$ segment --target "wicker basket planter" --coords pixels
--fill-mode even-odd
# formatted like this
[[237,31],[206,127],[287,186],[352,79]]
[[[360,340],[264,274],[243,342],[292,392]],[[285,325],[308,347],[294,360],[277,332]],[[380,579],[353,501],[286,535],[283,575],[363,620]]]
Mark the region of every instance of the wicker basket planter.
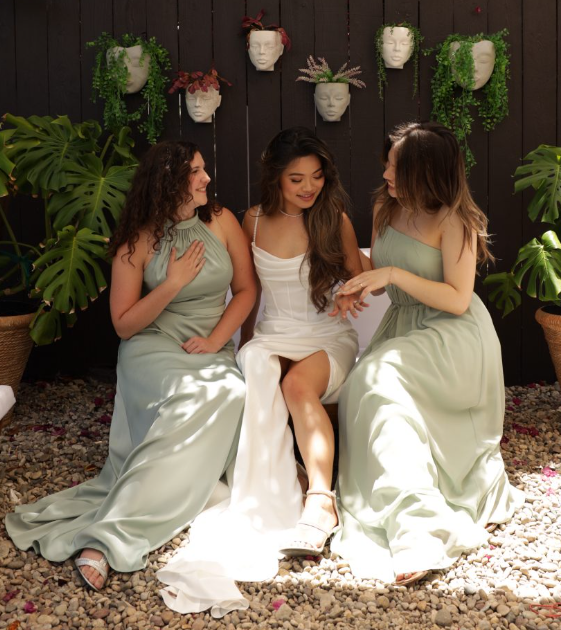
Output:
[[543,329],[548,346],[550,354],[554,367],[557,380],[561,383],[561,315],[550,313],[543,309],[547,307],[542,307],[536,311],[536,319]]
[[[0,384],[11,386],[16,395],[17,390],[30,353],[33,343],[29,333],[29,326],[35,313],[19,315],[0,316]],[[12,409],[0,421],[0,430],[10,422],[12,414]]]

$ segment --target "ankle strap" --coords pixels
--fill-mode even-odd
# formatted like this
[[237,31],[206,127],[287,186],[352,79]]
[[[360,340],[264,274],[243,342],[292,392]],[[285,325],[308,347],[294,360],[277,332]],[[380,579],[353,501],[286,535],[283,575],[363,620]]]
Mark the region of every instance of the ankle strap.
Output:
[[315,495],[322,495],[332,499],[332,500],[336,499],[336,494],[334,491],[316,490],[309,490],[306,492],[306,496]]

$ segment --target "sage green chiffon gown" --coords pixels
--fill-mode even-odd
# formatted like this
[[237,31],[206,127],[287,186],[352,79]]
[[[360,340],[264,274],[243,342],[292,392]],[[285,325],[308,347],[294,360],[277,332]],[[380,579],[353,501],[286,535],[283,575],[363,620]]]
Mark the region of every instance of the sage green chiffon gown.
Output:
[[[500,450],[505,402],[500,346],[489,313],[475,293],[467,312],[458,316],[427,307],[393,285],[386,288],[392,302],[372,340],[350,374],[339,396],[339,427],[340,449],[338,487],[343,526],[330,548],[348,560],[354,575],[391,582],[397,574],[449,567],[463,552],[487,541],[486,523],[505,523],[524,499],[521,492],[509,484]],[[442,252],[389,227],[375,241],[373,257],[376,268],[393,265],[434,281],[443,281]]]
[[183,529],[204,507],[235,452],[238,430],[245,398],[245,384],[235,361],[231,342],[214,354],[189,355],[179,345],[192,336],[208,336],[224,313],[226,293],[232,278],[232,264],[224,246],[196,215],[191,219],[180,222],[172,239],[162,239],[161,248],[148,264],[144,276],[145,292],[152,290],[165,279],[171,247],[175,246],[180,257],[194,239],[204,241],[206,263],[196,278],[184,288],[150,326],[120,344],[117,371],[117,391],[109,441],[109,456],[99,476],[80,485],[44,498],[33,504],[18,506],[15,513],[6,515],[6,527],[15,544],[22,549],[32,548],[48,560],[63,561],[87,546],[102,551],[113,568],[120,571],[138,570],[145,566],[148,553],[166,542]]

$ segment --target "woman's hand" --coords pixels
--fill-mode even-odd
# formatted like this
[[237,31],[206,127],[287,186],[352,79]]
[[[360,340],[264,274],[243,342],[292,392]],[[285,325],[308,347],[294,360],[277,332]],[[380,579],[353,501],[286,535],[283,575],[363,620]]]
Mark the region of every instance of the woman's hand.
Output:
[[337,292],[334,297],[334,308],[327,316],[336,317],[339,313],[342,319],[347,319],[347,313],[350,313],[355,320],[358,316],[357,311],[361,312],[370,305],[360,299],[358,293],[350,295],[344,295],[340,292]]
[[200,241],[195,240],[178,260],[177,255],[176,247],[172,247],[166,273],[168,282],[177,287],[182,288],[191,282],[198,274],[204,265],[206,259],[203,257],[205,249],[204,243]]
[[378,291],[391,284],[393,267],[384,267],[363,272],[345,283],[338,292],[343,296],[350,296],[354,294],[359,294],[358,300],[361,305],[368,294]]
[[208,338],[195,336],[184,342],[181,346],[188,354],[196,354],[217,353],[222,347],[216,342]]

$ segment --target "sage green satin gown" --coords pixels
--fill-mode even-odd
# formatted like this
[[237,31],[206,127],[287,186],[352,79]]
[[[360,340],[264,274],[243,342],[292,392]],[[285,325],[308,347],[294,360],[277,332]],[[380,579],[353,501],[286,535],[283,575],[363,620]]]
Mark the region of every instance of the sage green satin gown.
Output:
[[196,278],[183,289],[151,325],[120,344],[117,371],[117,391],[109,441],[109,456],[99,476],[80,485],[46,497],[33,504],[18,506],[15,513],[6,515],[6,527],[14,543],[21,549],[32,548],[50,561],[63,561],[87,546],[102,551],[113,568],[120,571],[138,570],[145,566],[148,553],[174,537],[202,510],[234,454],[245,397],[245,385],[234,358],[232,341],[215,354],[189,355],[179,345],[192,336],[209,336],[225,310],[225,298],[233,273],[230,257],[222,243],[196,216],[178,223],[172,240],[162,239],[160,251],[152,258],[144,273],[144,291],[152,290],[165,279],[171,247],[175,246],[180,257],[194,239],[204,241],[206,263]]
[[[331,549],[347,559],[356,576],[392,582],[397,574],[449,567],[462,553],[487,541],[486,523],[505,523],[524,500],[523,494],[509,483],[500,451],[505,401],[500,347],[489,312],[475,293],[467,311],[459,316],[427,307],[393,285],[386,289],[392,302],[372,340],[350,374],[339,396],[339,433],[340,447],[338,489],[343,527],[332,543]],[[389,227],[374,241],[373,258],[376,268],[393,265],[434,281],[443,281],[442,252]]]

